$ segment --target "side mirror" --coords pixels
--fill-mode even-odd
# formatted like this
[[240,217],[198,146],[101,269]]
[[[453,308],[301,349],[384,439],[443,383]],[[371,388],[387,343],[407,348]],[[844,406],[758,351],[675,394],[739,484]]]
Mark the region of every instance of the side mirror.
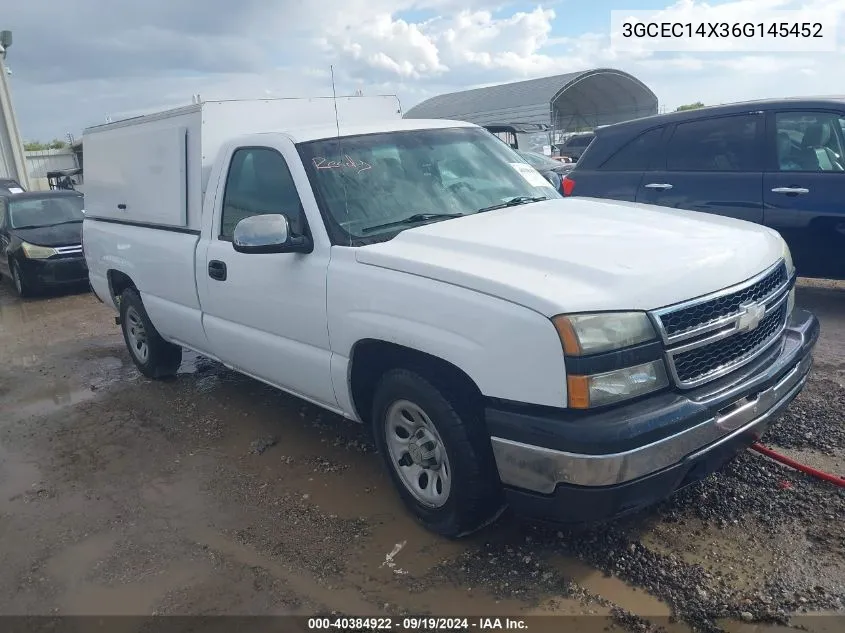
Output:
[[233,247],[236,252],[255,254],[284,253],[290,252],[309,253],[313,248],[313,244],[307,236],[291,236],[288,218],[281,214],[264,214],[247,217],[238,222],[233,233]]

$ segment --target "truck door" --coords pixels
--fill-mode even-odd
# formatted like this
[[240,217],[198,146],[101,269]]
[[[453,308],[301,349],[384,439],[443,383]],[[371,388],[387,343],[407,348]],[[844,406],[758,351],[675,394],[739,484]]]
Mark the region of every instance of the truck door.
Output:
[[769,160],[764,178],[765,224],[779,231],[790,245],[799,275],[845,279],[845,111],[784,111],[770,112],[768,147]]
[[763,222],[762,184],[764,123],[765,119],[762,113],[749,113],[691,121],[678,124],[667,142],[665,152],[665,168],[645,173],[635,201],[645,203],[722,215],[759,223]]
[[331,380],[326,305],[326,275],[330,251],[329,243],[318,240],[311,253],[246,254],[235,252],[232,243],[233,229],[242,218],[259,214],[285,214],[288,218],[292,234],[310,235],[311,231],[290,167],[293,162],[301,169],[293,144],[279,141],[279,147],[255,146],[234,148],[230,155],[228,170],[220,177],[226,180],[214,203],[213,223],[204,219],[203,240],[207,242],[204,258],[199,254],[197,276],[205,330],[214,355],[238,370],[313,401],[333,407],[337,406]]

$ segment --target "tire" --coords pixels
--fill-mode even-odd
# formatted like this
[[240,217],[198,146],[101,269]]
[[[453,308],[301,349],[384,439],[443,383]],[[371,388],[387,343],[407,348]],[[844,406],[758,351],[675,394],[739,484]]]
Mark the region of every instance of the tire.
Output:
[[143,375],[152,379],[159,379],[174,376],[181,363],[182,357],[182,348],[165,341],[156,330],[149,318],[137,289],[129,288],[120,295],[119,306],[121,324],[124,340],[132,360]]
[[501,487],[488,436],[481,423],[480,414],[461,402],[460,398],[434,386],[431,382],[416,372],[405,369],[392,369],[385,373],[378,384],[374,396],[372,421],[375,441],[391,478],[407,508],[428,530],[449,538],[458,538],[472,533],[496,520],[503,509]]
[[26,298],[32,296],[34,288],[24,278],[18,262],[13,259],[10,266],[11,280],[17,295],[21,298]]

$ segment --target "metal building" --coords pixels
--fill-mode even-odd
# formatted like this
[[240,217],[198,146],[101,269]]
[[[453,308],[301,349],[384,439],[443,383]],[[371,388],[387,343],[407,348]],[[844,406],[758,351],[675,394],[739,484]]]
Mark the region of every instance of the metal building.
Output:
[[602,68],[486,87],[441,95],[428,99],[408,110],[404,118],[432,118],[462,120],[481,125],[498,125],[516,123],[544,124],[551,127],[550,140],[557,141],[561,133],[592,128],[658,113],[658,97],[643,83],[634,76],[619,70]]

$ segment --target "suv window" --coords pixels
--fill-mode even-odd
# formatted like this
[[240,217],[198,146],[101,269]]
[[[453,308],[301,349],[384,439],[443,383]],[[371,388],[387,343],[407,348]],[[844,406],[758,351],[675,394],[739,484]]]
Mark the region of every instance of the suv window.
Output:
[[280,153],[274,149],[256,147],[238,149],[233,155],[228,174],[225,189],[219,239],[231,240],[235,227],[240,220],[254,215],[279,213],[287,215],[290,224],[291,232],[295,234],[303,234],[305,224],[303,211],[296,187],[286,162]]
[[777,162],[779,171],[833,171],[840,172],[845,171],[845,129],[843,119],[834,114],[822,112],[780,112],[775,115]]
[[761,158],[758,153],[756,139],[762,118],[758,115],[743,115],[714,118],[678,124],[669,142],[667,153],[667,171],[728,171],[733,172],[758,171],[762,169]]
[[653,153],[657,151],[664,128],[662,127],[644,132],[626,144],[601,165],[600,170],[623,171],[644,171],[648,169]]

